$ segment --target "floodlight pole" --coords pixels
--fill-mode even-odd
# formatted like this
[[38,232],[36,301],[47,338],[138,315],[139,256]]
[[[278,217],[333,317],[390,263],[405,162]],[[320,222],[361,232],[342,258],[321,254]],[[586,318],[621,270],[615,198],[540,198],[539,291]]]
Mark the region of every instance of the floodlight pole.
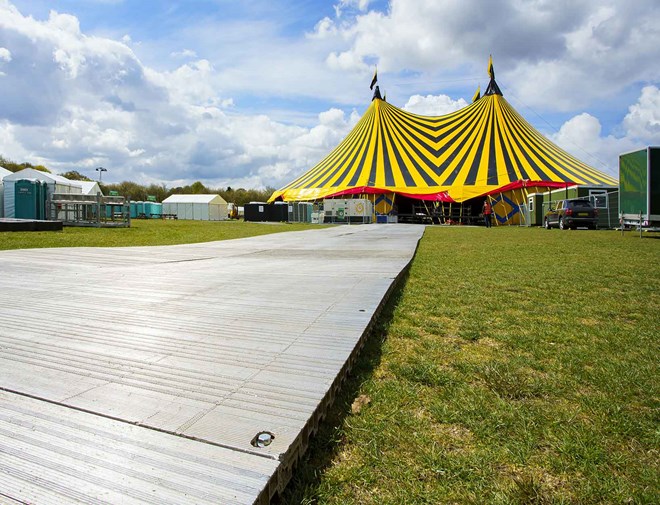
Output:
[[98,173],[99,171],[99,182],[102,182],[102,174],[103,172],[107,172],[107,169],[102,167],[98,167],[95,169]]

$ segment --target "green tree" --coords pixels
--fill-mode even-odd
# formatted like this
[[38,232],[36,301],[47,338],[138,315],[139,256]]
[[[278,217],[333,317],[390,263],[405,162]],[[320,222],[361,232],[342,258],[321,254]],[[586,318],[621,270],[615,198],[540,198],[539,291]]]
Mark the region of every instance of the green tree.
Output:
[[70,180],[79,181],[93,181],[90,178],[78,172],[74,170],[58,174]]

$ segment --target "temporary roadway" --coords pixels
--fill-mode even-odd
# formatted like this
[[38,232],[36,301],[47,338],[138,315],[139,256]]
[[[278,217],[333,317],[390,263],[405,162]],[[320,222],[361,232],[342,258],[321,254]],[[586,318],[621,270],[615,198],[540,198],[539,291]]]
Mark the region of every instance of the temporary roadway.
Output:
[[[282,490],[351,366],[380,307],[413,256],[424,227],[412,225],[352,225],[218,242],[171,246],[120,248],[71,248],[0,251],[0,503],[84,504],[217,504],[268,503],[275,493]],[[259,433],[266,445],[255,442]]]

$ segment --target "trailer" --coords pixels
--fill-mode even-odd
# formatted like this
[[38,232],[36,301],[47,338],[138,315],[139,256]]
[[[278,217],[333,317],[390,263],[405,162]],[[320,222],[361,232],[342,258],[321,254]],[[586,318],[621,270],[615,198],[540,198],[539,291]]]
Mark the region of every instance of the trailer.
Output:
[[620,186],[619,197],[620,223],[622,228],[630,227],[660,231],[660,147],[650,146],[644,149],[620,155],[619,160],[619,176]]

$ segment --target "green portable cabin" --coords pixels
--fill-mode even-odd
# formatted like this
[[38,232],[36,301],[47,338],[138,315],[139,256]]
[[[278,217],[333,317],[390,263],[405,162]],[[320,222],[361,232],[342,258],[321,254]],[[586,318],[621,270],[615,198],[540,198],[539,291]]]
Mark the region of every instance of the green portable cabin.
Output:
[[620,187],[619,204],[621,215],[624,220],[638,220],[641,213],[642,222],[649,226],[660,226],[660,147],[649,147],[641,150],[623,154],[619,158],[619,171]]
[[23,179],[14,182],[14,197],[15,213],[14,217],[18,219],[25,219],[42,220],[46,219],[47,184],[37,180]]
[[528,195],[529,226],[543,226],[544,212],[545,210],[543,205],[544,197],[544,193],[532,193]]

